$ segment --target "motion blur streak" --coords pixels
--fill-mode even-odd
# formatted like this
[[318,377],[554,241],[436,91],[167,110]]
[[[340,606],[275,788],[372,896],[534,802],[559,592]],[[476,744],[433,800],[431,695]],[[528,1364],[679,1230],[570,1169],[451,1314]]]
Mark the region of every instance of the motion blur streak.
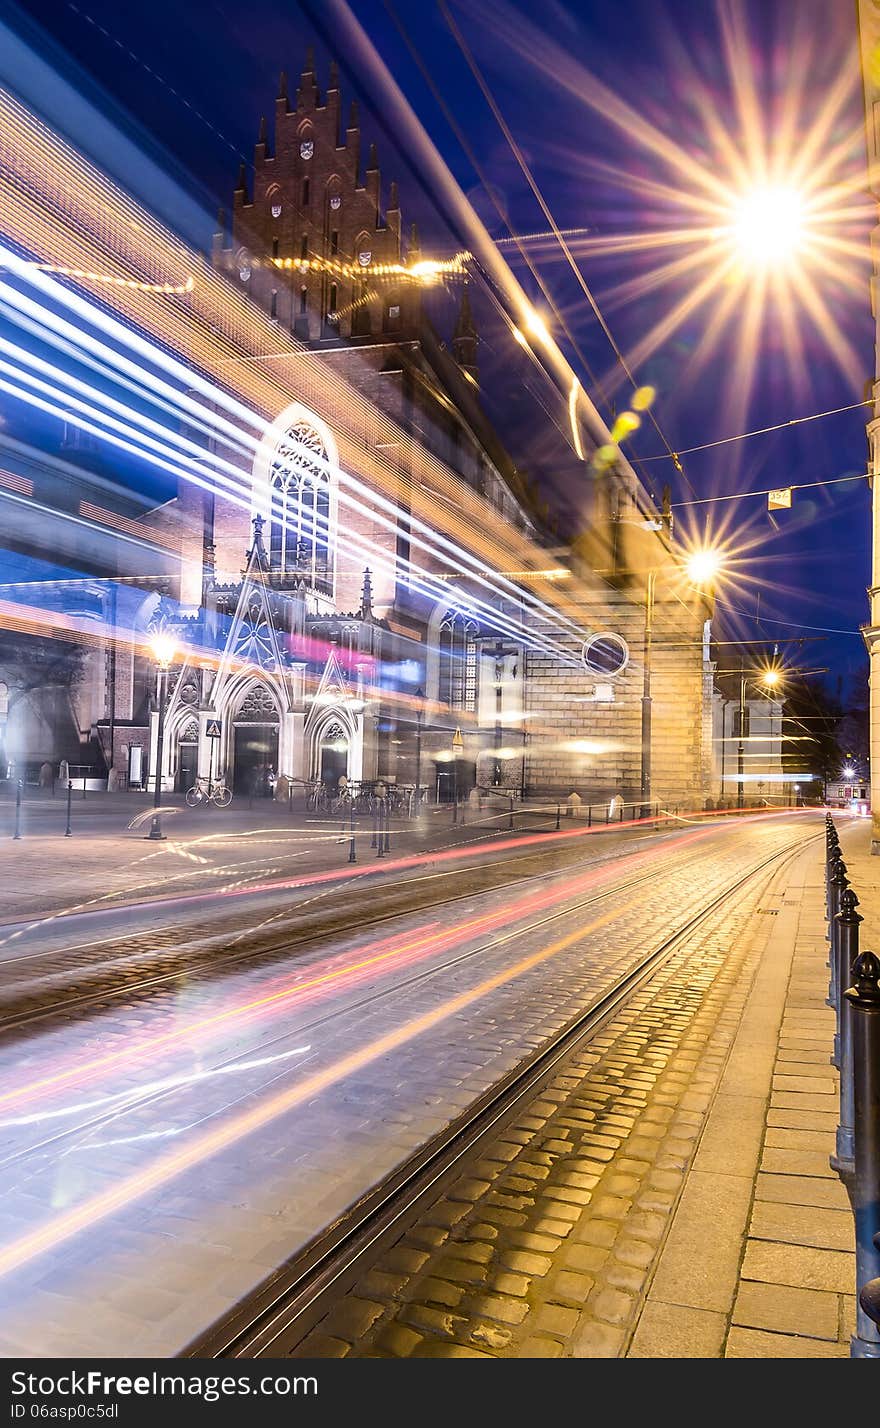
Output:
[[[201,1036],[234,1019],[243,1019],[290,1000],[310,999],[324,987],[361,981],[364,975],[389,963],[404,964],[420,955],[460,945],[471,935],[492,932],[536,911],[563,904],[575,896],[617,876],[620,863],[590,870],[580,877],[568,879],[542,894],[528,893],[498,910],[461,923],[451,931],[437,928],[436,923],[424,924],[408,934],[401,945],[399,934],[369,945],[356,960],[258,999],[155,1036],[151,1036],[106,1055],[99,1056],[31,1082],[8,1089],[0,1095],[0,1106],[15,1105],[71,1083],[79,1084],[110,1066],[116,1067],[155,1054],[159,1049]],[[703,829],[678,835],[664,846],[665,854],[711,836],[713,829]],[[653,849],[629,855],[625,861],[626,872],[657,861]],[[508,841],[507,848],[543,840],[540,835],[535,838]],[[263,889],[237,888],[224,895],[240,895]],[[397,866],[409,866],[427,859],[399,860]],[[281,887],[297,885],[292,881],[262,886]],[[326,874],[302,881],[325,881]],[[479,845],[471,853],[485,851],[485,845]],[[450,849],[446,855],[454,855],[460,850]]]
[[307,1078],[302,1084],[272,1097],[184,1147],[157,1160],[151,1167],[133,1174],[117,1186],[91,1198],[37,1230],[23,1236],[0,1251],[0,1275],[7,1273],[137,1200],[324,1091],[463,1010],[492,991],[537,966],[635,907],[636,899],[588,923],[424,1015],[410,1020],[392,1033],[374,1041]]
[[[124,287],[113,289],[114,308],[124,320],[117,337],[166,372],[176,374],[177,361],[145,343],[124,323],[132,323],[193,364],[182,380],[252,429],[265,423],[292,402],[306,400],[338,433],[346,463],[395,503],[404,489],[413,500],[412,518],[480,556],[489,571],[544,567],[547,558],[526,533],[500,520],[486,521],[486,507],[469,487],[386,416],[367,409],[362,396],[310,353],[307,370],[298,360],[303,349],[294,339],[280,338],[277,327],[196,253],[189,250],[9,94],[0,90],[0,177],[6,233],[43,262],[153,281],[181,268],[196,275],[194,290],[182,296],[162,296]],[[78,312],[82,321],[94,321],[95,310],[47,275],[17,259],[20,276]],[[577,606],[561,586],[547,591],[554,610],[577,621]],[[286,357],[283,371],[266,358]],[[106,332],[113,322],[104,316],[101,324]]]

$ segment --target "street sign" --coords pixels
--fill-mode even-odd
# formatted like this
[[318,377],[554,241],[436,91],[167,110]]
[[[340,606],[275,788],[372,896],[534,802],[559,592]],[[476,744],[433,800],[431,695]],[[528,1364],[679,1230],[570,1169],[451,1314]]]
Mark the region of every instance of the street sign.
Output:
[[206,725],[206,737],[213,739],[218,739],[222,737],[222,728],[220,720],[209,720]]
[[460,727],[457,727],[452,739],[452,746],[453,750],[458,751],[462,750],[464,746],[464,743]]
[[792,507],[792,487],[772,490],[768,492],[768,510],[787,509]]

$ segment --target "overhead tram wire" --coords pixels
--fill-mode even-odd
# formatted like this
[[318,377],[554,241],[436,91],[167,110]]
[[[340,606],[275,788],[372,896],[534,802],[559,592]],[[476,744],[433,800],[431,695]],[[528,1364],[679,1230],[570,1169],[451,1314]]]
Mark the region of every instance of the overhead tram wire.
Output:
[[[683,449],[677,453],[679,456],[692,454],[716,448],[766,434],[773,433],[803,424],[870,406],[874,407],[874,398],[869,398],[864,400],[844,406],[791,419],[762,428]],[[640,457],[640,462],[647,463],[671,459],[669,452]]]
[[787,490],[791,491],[809,489],[853,482],[867,481],[871,479],[870,473],[864,472],[835,478],[825,478],[810,482],[788,483],[782,486],[753,491],[747,491],[736,493],[725,493],[720,495],[672,502],[672,508],[689,507],[702,504],[711,504],[770,496],[775,490]]
[[[618,363],[634,390],[638,390],[639,385],[616,341],[544,197],[527,162],[462,34],[450,12],[445,0],[437,0],[438,8],[497,122],[558,243],[612,350]],[[679,453],[675,451],[663,432],[653,411],[648,407],[648,416],[676,469],[689,489],[696,495],[696,491],[682,466]]]
[[[475,172],[487,196],[507,229],[509,236],[495,241],[499,245],[516,246],[593,386],[601,398],[607,410],[611,412],[612,404],[571,330],[540,273],[524,245],[532,235],[520,235],[515,232],[508,217],[497,198],[494,188],[468,139],[442,95],[403,23],[397,14],[390,0],[384,0],[384,6],[438,106]],[[492,289],[496,305],[507,322],[511,322],[510,316]],[[491,278],[474,258],[474,264],[479,270],[487,287],[491,289]],[[528,350],[536,365],[544,373],[544,369],[529,343]]]

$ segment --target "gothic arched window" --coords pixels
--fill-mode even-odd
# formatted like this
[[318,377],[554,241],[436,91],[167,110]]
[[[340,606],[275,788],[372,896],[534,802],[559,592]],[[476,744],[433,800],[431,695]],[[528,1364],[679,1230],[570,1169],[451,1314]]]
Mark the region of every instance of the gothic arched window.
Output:
[[440,625],[438,646],[439,659],[438,697],[452,709],[474,712],[477,704],[477,639],[480,631],[477,622],[454,610],[447,613]]
[[291,573],[301,573],[305,580],[328,580],[331,564],[331,482],[327,449],[318,430],[304,418],[295,422],[277,442],[269,467],[272,506],[270,532],[270,562],[273,569]]

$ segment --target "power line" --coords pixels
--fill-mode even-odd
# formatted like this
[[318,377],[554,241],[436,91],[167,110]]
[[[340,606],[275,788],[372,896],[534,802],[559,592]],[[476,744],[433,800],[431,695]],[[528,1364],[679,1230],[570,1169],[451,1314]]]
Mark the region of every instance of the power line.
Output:
[[[437,0],[438,8],[497,122],[575,277],[614,353],[616,360],[635,391],[640,386],[616,342],[606,321],[536,181],[526,160],[462,34],[451,14],[444,0]],[[667,450],[667,455],[690,489],[694,490],[682,467],[679,457],[667,439],[652,410],[648,407],[648,414],[654,428]]]
[[809,482],[790,484],[780,487],[700,498],[673,502],[673,508],[748,499],[768,496],[777,490],[800,490],[871,479],[869,473],[865,472],[837,478],[827,478]]
[[[682,455],[691,454],[733,443],[835,415],[855,410],[867,406],[873,406],[875,400],[872,398],[841,407],[796,418],[769,426],[695,446],[681,449],[677,454]],[[670,459],[669,452],[639,458],[644,462],[652,462]]]

